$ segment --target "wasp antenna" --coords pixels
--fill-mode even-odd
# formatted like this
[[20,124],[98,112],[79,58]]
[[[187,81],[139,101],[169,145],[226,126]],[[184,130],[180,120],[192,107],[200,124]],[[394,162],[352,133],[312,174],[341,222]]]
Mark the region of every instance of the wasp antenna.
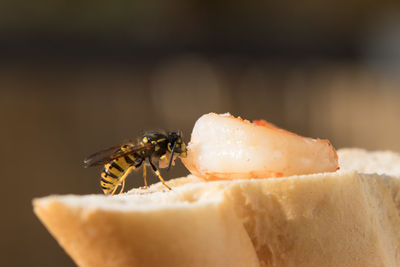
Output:
[[170,157],[169,162],[167,169],[168,172],[170,168],[172,163],[174,152],[176,144],[176,142],[174,142],[174,144],[172,148]]

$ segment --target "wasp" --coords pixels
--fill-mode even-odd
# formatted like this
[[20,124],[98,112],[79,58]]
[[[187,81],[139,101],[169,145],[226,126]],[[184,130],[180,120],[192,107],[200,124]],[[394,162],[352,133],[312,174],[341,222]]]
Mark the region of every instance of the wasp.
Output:
[[145,187],[147,189],[146,170],[146,165],[150,165],[152,169],[164,186],[171,189],[165,182],[161,175],[159,170],[154,163],[164,163],[167,167],[168,171],[175,157],[186,157],[186,146],[182,138],[182,132],[170,132],[153,131],[145,133],[142,137],[133,139],[119,145],[102,150],[87,157],[84,161],[84,166],[88,167],[104,165],[104,169],[101,173],[100,185],[105,195],[113,195],[121,184],[120,195],[123,191],[125,186],[125,180],[131,171],[137,169],[143,165],[143,175]]

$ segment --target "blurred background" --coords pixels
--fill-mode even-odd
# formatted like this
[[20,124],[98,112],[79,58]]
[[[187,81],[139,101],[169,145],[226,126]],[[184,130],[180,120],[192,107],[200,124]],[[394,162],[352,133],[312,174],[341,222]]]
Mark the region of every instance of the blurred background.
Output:
[[[279,1],[201,1],[197,0],[145,1],[59,1],[24,1],[2,0],[0,6],[0,108],[4,123],[0,130],[2,171],[2,237],[0,241],[3,266],[75,266],[32,213],[31,198],[55,194],[99,194],[99,168],[85,169],[81,165],[84,157],[96,151],[139,135],[149,129],[182,129],[188,142],[196,118],[207,112],[229,112],[251,120],[263,118],[282,127],[303,135],[330,139],[335,147],[357,147],[400,151],[400,105],[400,3],[394,0]],[[141,171],[129,177],[126,187],[143,186]],[[168,178],[184,175],[189,172],[179,163],[170,173],[162,172]]]

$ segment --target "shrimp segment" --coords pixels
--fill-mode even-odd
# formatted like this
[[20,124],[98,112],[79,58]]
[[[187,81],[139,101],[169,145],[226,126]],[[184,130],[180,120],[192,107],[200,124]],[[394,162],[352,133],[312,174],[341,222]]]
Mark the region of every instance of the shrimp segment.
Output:
[[300,136],[275,126],[262,120],[251,122],[225,114],[219,115],[211,112],[199,118],[194,127],[188,149],[188,156],[183,161],[186,167],[194,174],[200,177],[211,180],[218,179],[243,179],[277,177],[335,171],[338,169],[338,158],[335,150],[328,140],[314,139]]

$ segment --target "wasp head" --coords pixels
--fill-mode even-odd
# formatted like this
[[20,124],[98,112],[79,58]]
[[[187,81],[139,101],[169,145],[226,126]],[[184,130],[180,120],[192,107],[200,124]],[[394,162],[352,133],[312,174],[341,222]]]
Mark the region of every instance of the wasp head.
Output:
[[186,151],[187,153],[186,146],[186,145],[182,139],[182,134],[179,130],[179,132],[169,132],[168,135],[168,150],[171,154],[171,158],[175,152],[177,154],[181,157],[186,157]]

